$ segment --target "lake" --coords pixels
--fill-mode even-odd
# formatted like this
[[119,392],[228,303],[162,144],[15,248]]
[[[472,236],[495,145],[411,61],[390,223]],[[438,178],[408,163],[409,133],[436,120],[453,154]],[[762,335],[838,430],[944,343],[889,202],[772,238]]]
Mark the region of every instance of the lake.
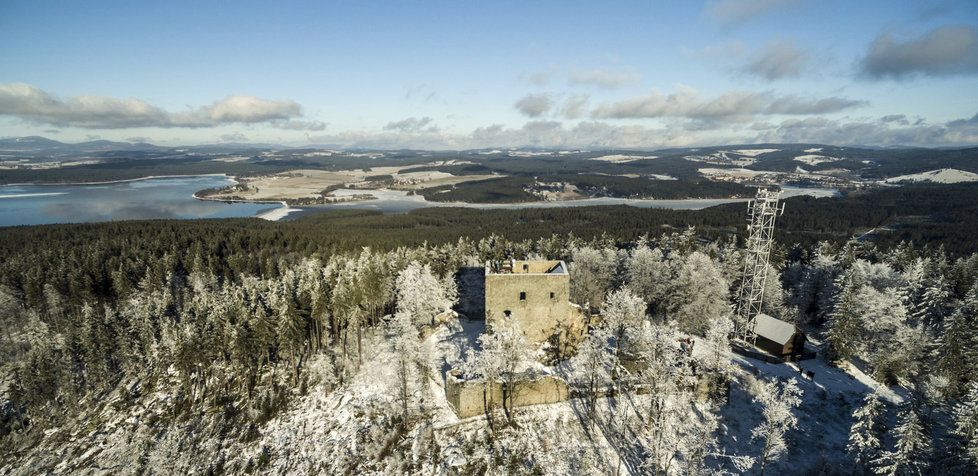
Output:
[[[726,199],[681,199],[675,200],[614,198],[605,197],[563,201],[551,201],[512,203],[488,204],[453,202],[430,202],[420,195],[409,195],[407,191],[389,190],[364,190],[338,189],[333,194],[340,197],[361,194],[371,194],[377,199],[306,207],[301,211],[289,215],[290,219],[326,209],[363,209],[374,210],[386,213],[404,213],[415,209],[437,207],[455,207],[483,209],[551,208],[620,205],[626,205],[641,208],[662,208],[682,210],[696,210],[731,203],[745,202],[749,199],[734,198]],[[841,195],[836,189],[782,186],[782,198],[804,195],[819,197],[831,197]]]
[[[277,204],[228,203],[216,201],[204,201],[193,198],[195,192],[209,188],[221,187],[235,183],[224,175],[203,176],[165,177],[96,184],[36,185],[0,185],[0,226],[90,222],[139,219],[194,219],[262,216],[271,219],[279,219],[288,215],[288,219],[329,209],[360,209],[375,210],[387,213],[403,213],[420,208],[439,207],[462,207],[480,209],[502,209],[568,207],[611,205],[626,205],[644,208],[700,209],[723,204],[747,201],[744,199],[707,199],[661,200],[609,198],[596,198],[558,202],[537,202],[510,204],[480,204],[429,202],[420,195],[408,195],[406,191],[384,190],[338,190],[334,193],[339,196],[368,193],[377,199],[307,207],[300,210],[287,210]],[[837,190],[793,187],[785,187],[783,196],[812,195],[818,197],[839,195]]]
[[152,178],[121,182],[77,185],[0,185],[0,226],[90,222],[138,219],[181,219],[247,217],[281,207],[277,204],[229,203],[210,201],[203,201],[193,198],[193,194],[202,189],[227,186],[235,182],[226,176],[212,176],[199,176]]

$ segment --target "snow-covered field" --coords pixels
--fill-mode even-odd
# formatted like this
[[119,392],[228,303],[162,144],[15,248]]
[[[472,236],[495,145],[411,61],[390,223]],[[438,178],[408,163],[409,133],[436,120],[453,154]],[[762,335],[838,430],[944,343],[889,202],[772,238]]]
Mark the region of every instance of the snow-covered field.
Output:
[[613,154],[590,158],[589,160],[593,160],[602,161],[613,163],[625,163],[640,160],[654,159],[658,156],[625,155],[619,154]]
[[723,177],[746,178],[750,178],[766,174],[771,174],[774,172],[758,171],[742,168],[731,168],[727,169],[723,168],[702,168],[697,171],[702,175],[709,177]]
[[832,157],[812,154],[796,156],[793,160],[809,165],[817,165],[823,163],[828,163],[843,160],[842,158]]
[[923,182],[929,182],[950,184],[951,183],[974,182],[978,181],[978,174],[973,173],[956,169],[945,168],[914,174],[905,175],[886,179],[885,183]]
[[739,149],[732,152],[741,155],[753,157],[764,154],[778,151],[781,149]]

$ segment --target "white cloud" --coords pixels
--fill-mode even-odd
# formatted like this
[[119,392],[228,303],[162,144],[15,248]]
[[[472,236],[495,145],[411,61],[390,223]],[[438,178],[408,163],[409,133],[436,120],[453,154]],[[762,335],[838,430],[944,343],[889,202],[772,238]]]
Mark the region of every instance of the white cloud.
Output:
[[738,127],[714,128],[709,121],[677,121],[659,127],[613,124],[597,120],[582,121],[572,125],[550,120],[532,120],[516,128],[495,124],[477,128],[469,133],[448,133],[441,131],[407,133],[398,131],[370,132],[347,132],[309,138],[312,142],[336,144],[343,147],[364,148],[464,149],[533,146],[557,149],[562,148],[650,148],[759,143],[796,143],[803,142],[845,145],[900,145],[923,146],[964,145],[978,143],[978,114],[971,118],[952,121],[943,124],[900,126],[880,120],[855,121],[830,119],[822,117],[790,118],[775,124],[764,122],[746,123]]
[[978,74],[978,30],[972,26],[944,26],[933,30],[918,38],[901,41],[888,34],[882,34],[875,39],[860,62],[862,75],[872,78],[903,78],[919,74],[933,76],[945,76],[959,74]]
[[788,119],[766,131],[762,132],[753,138],[753,142],[783,142],[820,143],[840,145],[909,146],[945,146],[978,144],[978,114],[970,118],[951,121],[941,124],[931,124],[909,125],[899,120],[887,120],[888,116],[876,121],[835,120],[818,117],[799,119]]
[[558,117],[566,119],[578,119],[587,115],[587,105],[590,97],[586,94],[535,93],[526,95],[515,103],[514,107],[522,114],[528,117],[536,119],[547,117]]
[[384,128],[386,130],[393,131],[397,131],[405,133],[434,132],[438,130],[436,126],[432,125],[433,119],[427,116],[422,118],[415,117],[411,117],[398,121],[389,122]]
[[593,86],[608,89],[615,89],[630,84],[636,83],[642,78],[639,74],[631,70],[618,70],[602,68],[576,71],[570,73],[568,79],[570,83],[574,85]]
[[707,4],[705,11],[706,15],[718,23],[725,26],[732,26],[741,24],[780,8],[796,3],[796,0],[716,0]]
[[586,108],[589,100],[589,96],[584,94],[575,94],[567,97],[560,108],[560,113],[564,118],[571,119],[577,119],[583,117],[587,112]]
[[80,96],[64,99],[56,97],[34,86],[21,83],[0,84],[0,115],[16,117],[27,121],[65,127],[75,127],[89,129],[118,129],[142,127],[182,128],[203,128],[229,124],[249,124],[268,123],[290,129],[304,125],[313,130],[321,130],[324,125],[320,122],[290,122],[302,116],[302,107],[292,100],[270,100],[249,96],[233,95],[205,106],[183,112],[170,112],[141,100],[132,98],[122,99],[97,96]]
[[676,92],[666,95],[656,92],[647,95],[599,105],[592,112],[592,117],[617,119],[632,118],[663,118],[667,117],[697,119],[739,118],[744,119],[757,115],[797,115],[820,114],[838,111],[865,104],[863,101],[834,97],[816,99],[799,97],[794,95],[780,96],[767,92],[729,91],[713,98],[704,99],[696,91],[689,88],[681,88]]
[[809,60],[809,53],[795,46],[793,41],[776,41],[769,44],[763,49],[754,55],[742,69],[746,72],[770,80],[799,76]]
[[518,100],[513,106],[521,113],[532,118],[540,117],[550,111],[553,106],[553,101],[549,94],[529,94]]

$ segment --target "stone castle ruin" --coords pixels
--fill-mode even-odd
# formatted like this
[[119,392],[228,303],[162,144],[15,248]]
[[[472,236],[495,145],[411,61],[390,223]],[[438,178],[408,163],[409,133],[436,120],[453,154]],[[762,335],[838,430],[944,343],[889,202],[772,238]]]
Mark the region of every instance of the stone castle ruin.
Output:
[[485,319],[487,330],[491,331],[493,325],[505,319],[515,321],[531,344],[539,345],[552,339],[555,334],[582,334],[584,324],[582,315],[577,307],[570,303],[570,277],[566,264],[562,261],[526,261],[511,260],[500,262],[487,262],[485,270]]
[[[558,260],[509,260],[487,262],[484,271],[484,304],[485,332],[493,332],[493,326],[506,321],[513,322],[523,333],[529,345],[538,346],[548,345],[570,349],[557,354],[565,357],[574,353],[576,346],[586,334],[587,322],[581,309],[570,301],[570,274],[565,262]],[[445,373],[445,390],[447,399],[459,417],[464,418],[482,414],[490,410],[488,406],[502,402],[506,392],[513,396],[511,402],[513,407],[555,403],[575,396],[576,390],[557,375],[526,370],[515,382],[515,387],[504,393],[503,382],[486,383],[482,378],[464,379],[454,370]],[[710,394],[720,391],[718,383],[704,375],[699,375],[695,384],[698,395],[704,399]],[[644,393],[648,389],[638,388],[637,393]]]

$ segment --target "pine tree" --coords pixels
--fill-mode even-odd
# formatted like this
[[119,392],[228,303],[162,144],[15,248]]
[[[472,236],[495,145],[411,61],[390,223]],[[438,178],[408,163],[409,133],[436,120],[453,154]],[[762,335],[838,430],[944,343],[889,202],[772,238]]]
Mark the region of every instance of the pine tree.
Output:
[[966,396],[955,406],[953,411],[955,428],[954,433],[961,441],[963,451],[972,466],[972,469],[978,471],[978,381],[973,381],[970,385]]
[[920,323],[931,329],[940,327],[948,312],[951,298],[951,291],[950,286],[944,276],[936,265],[930,265],[927,271],[927,280],[923,287],[920,297],[913,312],[913,316],[917,323]]
[[417,329],[411,316],[403,312],[398,312],[389,324],[389,331],[392,336],[392,349],[396,358],[396,371],[398,378],[398,397],[401,403],[402,417],[402,424],[407,421],[411,396],[410,386],[415,369],[421,359],[421,343]]
[[920,410],[916,402],[911,402],[905,410],[899,415],[899,422],[894,431],[896,442],[893,451],[887,452],[883,459],[883,464],[876,470],[877,474],[889,476],[908,475],[922,475],[927,474],[929,468],[932,449],[931,437],[924,425],[920,414]]
[[769,463],[778,460],[787,450],[786,433],[797,426],[797,417],[791,412],[801,404],[801,391],[794,379],[790,379],[780,387],[775,383],[764,383],[760,385],[758,398],[763,406],[763,422],[752,430],[752,438],[764,440],[758,461],[759,465],[759,474],[763,476],[766,467]]
[[936,369],[948,379],[948,390],[951,397],[955,397],[959,395],[962,388],[978,377],[978,320],[970,312],[967,303],[958,308],[945,321],[943,325],[943,331],[939,336],[936,348],[937,359],[936,364]]
[[850,429],[847,450],[853,457],[856,465],[864,474],[870,474],[883,454],[883,444],[882,440],[885,430],[882,418],[884,408],[877,392],[867,394],[861,407],[855,410],[853,414],[854,422]]
[[423,266],[416,261],[412,261],[406,268],[397,275],[395,285],[398,311],[405,313],[411,317],[418,326],[433,324],[435,318],[438,313],[447,309],[454,303],[454,295],[431,271],[430,266],[426,265]]
[[843,360],[849,359],[857,354],[857,340],[860,333],[860,304],[858,300],[859,280],[849,272],[841,277],[840,290],[833,310],[829,317],[827,339],[836,358]]

